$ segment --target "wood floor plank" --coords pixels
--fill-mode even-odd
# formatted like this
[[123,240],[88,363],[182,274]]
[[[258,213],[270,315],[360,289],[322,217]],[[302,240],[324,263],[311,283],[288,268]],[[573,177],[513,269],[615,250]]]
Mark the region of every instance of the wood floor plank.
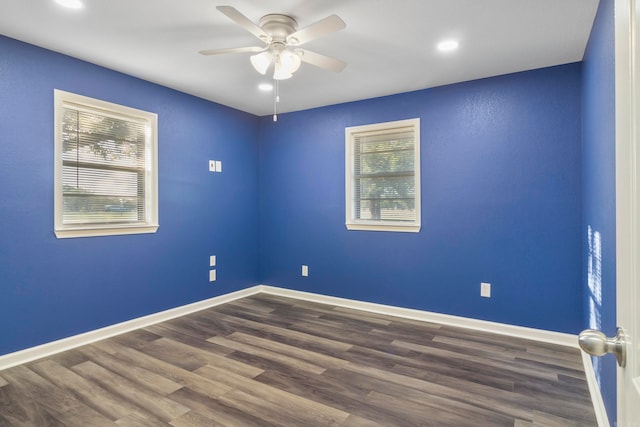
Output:
[[515,382],[514,376],[497,369],[488,369],[484,364],[442,356],[428,355],[413,352],[409,350],[399,351],[391,345],[386,351],[355,346],[343,355],[344,357],[353,363],[359,363],[390,370],[394,372],[432,381],[436,381],[442,377],[445,381],[458,379],[477,383],[506,390],[512,390]]
[[572,348],[456,327],[265,294],[258,294],[163,322],[0,372],[0,427],[71,426],[169,427],[217,426],[232,427],[297,426],[389,427],[420,426],[593,427],[597,426],[579,350]]
[[340,358],[329,356],[302,348],[285,344],[275,341],[238,332],[235,332],[227,337],[231,340],[262,348],[270,351],[289,356],[306,361],[322,368],[340,368],[351,362]]
[[276,404],[261,399],[238,390],[232,392],[224,395],[219,398],[222,403],[239,411],[243,411],[256,417],[260,417],[267,425],[290,426],[305,425],[295,418],[294,414],[288,412]]
[[[193,328],[189,325],[185,325],[179,322],[179,319],[174,319],[166,322],[163,322],[160,326],[163,328],[170,329],[174,331],[191,337],[199,341],[204,340],[212,335],[207,331],[203,331],[197,328]],[[151,330],[149,327],[145,329]]]
[[242,426],[243,427],[262,427],[268,424],[260,417],[251,414],[241,408],[237,408],[227,405],[218,398],[213,399],[191,390],[187,386],[170,395],[172,399],[190,407],[203,416],[223,426],[228,427]]
[[163,376],[137,365],[133,364],[125,363],[120,359],[113,355],[100,350],[97,346],[93,345],[83,347],[81,351],[93,362],[143,387],[162,395],[167,395],[179,389],[182,385]]
[[56,386],[30,369],[24,366],[18,366],[3,372],[5,378],[21,394],[21,403],[30,404],[30,409],[37,407],[42,408],[36,412],[42,415],[46,414],[64,425],[83,427],[88,425],[97,426],[108,426],[112,424],[111,420],[79,401],[62,389]]
[[0,389],[0,425],[5,426],[31,427],[36,426],[63,426],[63,424],[58,420],[47,410],[45,405],[39,403],[37,399],[32,397],[32,393],[25,394],[25,392],[10,384]]
[[273,312],[275,308],[266,304],[256,304],[245,299],[241,299],[230,302],[228,306],[238,307],[243,310],[253,311],[256,314],[267,315]]
[[233,395],[235,391],[240,391],[261,400],[272,403],[282,408],[282,410],[296,413],[296,417],[307,423],[326,422],[332,424],[347,418],[349,414],[343,411],[307,398],[272,387],[260,382],[226,371],[208,365],[196,371],[207,377],[224,383],[235,389],[221,396],[221,400]]
[[159,354],[170,355],[170,359],[163,359],[166,361],[171,360],[171,362],[177,366],[182,366],[181,360],[188,360],[195,361],[194,365],[199,365],[194,370],[200,367],[208,364],[216,366],[247,377],[251,378],[261,374],[265,370],[215,354],[181,343],[165,338],[157,340],[145,347],[145,352],[156,355]]
[[438,355],[447,358],[464,360],[472,362],[477,361],[481,364],[489,367],[531,376],[535,378],[540,378],[552,381],[557,380],[557,372],[552,372],[531,368],[525,366],[513,364],[511,358],[505,358],[501,360],[482,358],[478,358],[474,355],[465,354],[449,349],[443,349],[435,347],[419,345],[403,341],[396,340],[391,344],[407,349],[409,349],[429,355]]
[[572,420],[567,418],[561,417],[546,413],[537,411],[534,411],[534,414],[532,422],[532,426],[559,427],[580,427],[583,425],[581,421]]
[[145,345],[146,343],[154,341],[162,337],[145,329],[139,329],[116,336],[110,339],[124,346],[135,348]]
[[90,381],[51,360],[44,360],[32,365],[31,369],[52,383],[57,384],[72,395],[81,402],[114,421],[118,419],[126,416],[136,411],[136,406],[117,395],[114,395]]
[[304,370],[313,373],[319,374],[323,372],[325,368],[319,366],[305,361],[304,360],[260,348],[256,346],[247,344],[223,337],[216,336],[206,340],[239,351],[260,356],[266,359],[275,361],[289,366],[294,369]]
[[363,314],[369,317],[391,320],[387,328],[409,328],[416,327],[423,332],[429,329],[442,329],[442,324],[430,322],[424,320],[420,320],[408,318],[402,318],[391,316],[387,314],[372,312],[363,312],[363,311],[348,307],[325,305],[333,308],[332,309],[333,311],[347,313],[354,315],[359,315]]
[[191,411],[177,418],[170,422],[170,425],[174,427],[225,427],[225,425],[219,423],[214,419],[209,418],[194,411]]
[[382,427],[386,424],[381,424],[368,419],[362,418],[355,415],[351,415],[339,425],[342,427]]
[[375,393],[382,393],[385,395],[391,395],[391,401],[405,401],[424,408],[430,408],[430,412],[437,411],[442,413],[441,417],[446,419],[449,418],[449,414],[455,414],[459,420],[463,420],[467,423],[475,422],[475,425],[497,426],[510,426],[513,422],[513,417],[509,414],[503,412],[497,411],[492,407],[488,407],[484,405],[478,405],[477,402],[471,402],[448,397],[444,397],[432,394],[426,394],[418,390],[406,388],[400,389],[396,387],[387,387],[374,390],[368,395],[368,400],[371,401]]
[[[508,404],[499,400],[494,400],[488,405],[484,404],[484,396],[477,395],[475,400],[468,399],[466,395],[454,388],[448,389],[440,387],[434,388],[425,387],[419,388],[406,387],[402,384],[387,381],[382,378],[377,378],[364,374],[347,371],[331,370],[322,375],[337,381],[341,380],[356,383],[370,392],[381,391],[408,401],[417,402],[427,408],[431,406],[449,408],[449,411],[465,413],[483,419],[493,419],[497,425],[503,425],[506,419],[513,421],[514,417],[512,412],[501,410],[501,407],[509,408]],[[375,411],[366,410],[362,413],[359,406],[349,408],[349,412],[379,422],[392,425],[394,420],[398,419],[397,411],[386,409],[378,405]],[[531,418],[531,411],[521,410],[518,414]],[[367,404],[371,404],[371,400],[366,400]],[[494,425],[489,423],[477,425]],[[497,402],[498,406],[491,405]],[[381,410],[384,415],[380,417]],[[401,404],[399,410],[403,409]]]
[[[201,349],[209,353],[224,356],[231,352],[232,350],[226,348],[212,343],[207,342],[201,338],[196,338],[192,336],[167,327],[163,324],[157,324],[146,327],[145,329],[155,333],[165,338]],[[215,335],[212,329],[211,336]]]
[[73,349],[64,352],[55,354],[49,357],[47,359],[55,362],[64,367],[69,368],[75,365],[89,360],[82,352],[77,349]]
[[222,305],[214,308],[212,312],[217,313],[225,314],[233,317],[237,317],[258,322],[264,322],[271,325],[286,328],[290,327],[292,325],[292,321],[281,316],[273,316],[275,315],[264,316],[259,314]]
[[541,360],[537,360],[536,358],[524,357],[518,355],[516,358],[516,362],[518,366],[522,365],[537,370],[543,369],[544,370],[549,370],[549,368],[559,375],[563,375],[567,377],[573,377],[577,379],[584,378],[584,368],[581,366],[567,367],[565,363],[561,361],[560,362],[556,362],[549,358]]
[[435,383],[452,387],[469,389],[476,385],[484,386],[490,389],[498,389],[509,392],[514,390],[516,382],[513,378],[505,378],[498,375],[496,370],[489,370],[479,371],[468,365],[455,368],[449,368],[445,364],[443,369],[440,365],[435,369],[426,370],[423,368],[398,364],[389,369],[391,372]]
[[120,396],[133,404],[164,421],[168,422],[181,415],[189,411],[189,408],[171,400],[164,396],[142,387],[90,361],[74,366],[72,369],[85,378],[91,380],[112,393]]
[[[402,418],[367,401],[368,394],[375,388],[390,389],[387,383],[372,381],[359,381],[356,376],[349,373],[345,375],[343,371],[337,371],[329,370],[321,375],[298,373],[291,375],[270,370],[258,376],[256,380],[300,396],[309,398],[351,414],[354,418],[350,422],[357,421],[361,423],[366,420],[374,424],[389,426],[399,424]],[[331,372],[339,372],[338,376],[326,375]]]
[[472,427],[483,426],[504,427],[510,426],[514,423],[510,417],[504,417],[500,422],[496,417],[486,418],[481,418],[474,414],[467,412],[456,413],[451,407],[432,405],[427,406],[423,403],[405,400],[388,394],[372,391],[367,400],[376,406],[380,406],[393,413],[399,418],[401,417],[416,425],[422,424],[443,427]]
[[483,396],[482,401],[483,407],[493,409],[510,416],[517,416],[525,419],[529,415],[529,411],[521,408],[519,397],[507,392],[501,392],[501,390],[483,386],[475,385],[473,390],[463,390],[414,378],[385,371],[375,368],[371,368],[352,364],[345,367],[342,371],[349,371],[368,378],[372,378],[392,384],[399,385],[414,389],[427,394],[431,394],[451,399],[470,401],[479,396]]
[[[266,335],[285,343],[295,343],[306,348],[312,348],[317,351],[332,354],[338,352],[347,351],[353,345],[339,341],[328,339],[311,334],[296,331],[289,328],[285,328],[251,320],[235,317],[219,313],[203,312],[205,313],[196,313],[200,316],[207,316],[220,323],[230,326],[230,330],[226,333],[232,333],[240,331],[247,331],[255,333],[262,332]],[[221,335],[224,332],[216,329]]]
[[[116,357],[120,358],[125,363],[143,365],[149,370],[167,378],[175,382],[211,397],[216,397],[230,390],[230,388],[220,382],[215,382],[157,358],[134,349],[128,348],[116,353]],[[156,356],[161,357],[162,355],[156,353]]]
[[583,370],[583,365],[579,351],[571,352],[549,352],[541,351],[535,347],[531,348],[527,348],[527,351],[518,354],[518,359],[549,363],[555,366],[563,367],[568,369],[579,370]]
[[319,317],[329,320],[336,320],[342,323],[354,324],[358,324],[365,327],[387,326],[393,321],[387,316],[380,316],[373,313],[366,313],[351,309],[345,309],[339,310],[337,307],[304,301],[297,301],[292,304],[295,308],[308,315],[311,314],[315,317]]
[[115,425],[121,427],[156,427],[160,425],[165,424],[160,419],[149,413],[144,413],[137,411],[115,421]]

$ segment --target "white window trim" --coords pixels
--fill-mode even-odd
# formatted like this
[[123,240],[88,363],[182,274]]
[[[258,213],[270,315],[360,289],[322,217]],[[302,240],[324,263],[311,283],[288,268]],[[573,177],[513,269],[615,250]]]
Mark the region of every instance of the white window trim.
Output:
[[[419,232],[421,228],[421,202],[420,179],[420,118],[404,120],[350,127],[345,128],[345,196],[346,228],[349,230],[357,230],[403,232]],[[354,185],[353,156],[353,150],[354,134],[365,132],[371,132],[380,131],[409,126],[413,127],[415,138],[414,148],[415,152],[415,172],[414,176],[415,184],[415,198],[416,220],[412,222],[363,220],[356,219],[353,210],[353,189]]]
[[[158,157],[157,148],[157,114],[83,96],[59,90],[54,88],[55,153],[54,176],[54,231],[57,238],[69,238],[153,233],[159,228],[158,217],[158,180],[157,161]],[[148,148],[152,152],[146,158],[147,162],[145,182],[147,187],[145,193],[146,217],[144,223],[129,224],[79,225],[63,225],[63,206],[62,159],[63,148],[62,127],[62,106],[70,104],[80,107],[87,106],[94,110],[101,109],[111,116],[119,114],[148,121],[150,129],[150,139]]]

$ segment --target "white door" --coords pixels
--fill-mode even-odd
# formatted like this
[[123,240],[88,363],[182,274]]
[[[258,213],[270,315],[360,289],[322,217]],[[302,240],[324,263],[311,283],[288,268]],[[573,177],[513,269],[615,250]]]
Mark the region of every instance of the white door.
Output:
[[627,357],[626,366],[618,369],[618,427],[640,427],[640,317],[637,312],[639,304],[640,290],[640,115],[640,0],[615,0],[616,53],[616,233],[617,245],[616,249],[617,293],[617,323],[625,331]]

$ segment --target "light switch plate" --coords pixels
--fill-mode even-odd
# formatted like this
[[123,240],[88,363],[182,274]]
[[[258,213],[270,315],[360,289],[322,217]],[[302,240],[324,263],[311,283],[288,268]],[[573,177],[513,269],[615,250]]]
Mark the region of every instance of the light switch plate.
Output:
[[489,283],[483,283],[485,282],[481,283],[481,297],[491,298],[491,284]]
[[211,267],[216,266],[216,255],[211,255],[210,258],[210,265]]
[[209,281],[211,282],[216,281],[216,270],[214,269],[209,271]]
[[220,161],[215,161],[215,168],[216,172],[222,172],[222,162]]
[[209,171],[211,172],[215,172],[216,170],[216,161],[214,160],[209,160]]

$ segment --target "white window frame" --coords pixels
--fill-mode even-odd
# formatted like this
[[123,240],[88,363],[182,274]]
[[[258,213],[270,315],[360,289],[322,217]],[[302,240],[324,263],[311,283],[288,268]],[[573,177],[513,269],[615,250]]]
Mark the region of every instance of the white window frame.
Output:
[[[387,231],[398,232],[419,232],[421,227],[420,167],[420,118],[409,119],[397,121],[350,127],[345,128],[345,165],[346,219],[346,229],[351,230]],[[398,129],[412,126],[414,133],[414,167],[415,205],[416,217],[414,221],[401,221],[360,219],[356,218],[355,180],[354,165],[355,158],[354,153],[355,138],[358,134],[376,132],[393,132]]]
[[[157,115],[153,113],[54,89],[55,150],[54,181],[54,231],[57,238],[66,238],[155,233],[158,228],[158,184],[157,161]],[[102,224],[63,224],[63,184],[62,180],[63,162],[63,135],[62,130],[63,108],[74,108],[88,110],[113,117],[120,117],[144,122],[147,130],[147,137],[145,143],[146,154],[145,159],[145,216],[144,220],[128,223]]]

